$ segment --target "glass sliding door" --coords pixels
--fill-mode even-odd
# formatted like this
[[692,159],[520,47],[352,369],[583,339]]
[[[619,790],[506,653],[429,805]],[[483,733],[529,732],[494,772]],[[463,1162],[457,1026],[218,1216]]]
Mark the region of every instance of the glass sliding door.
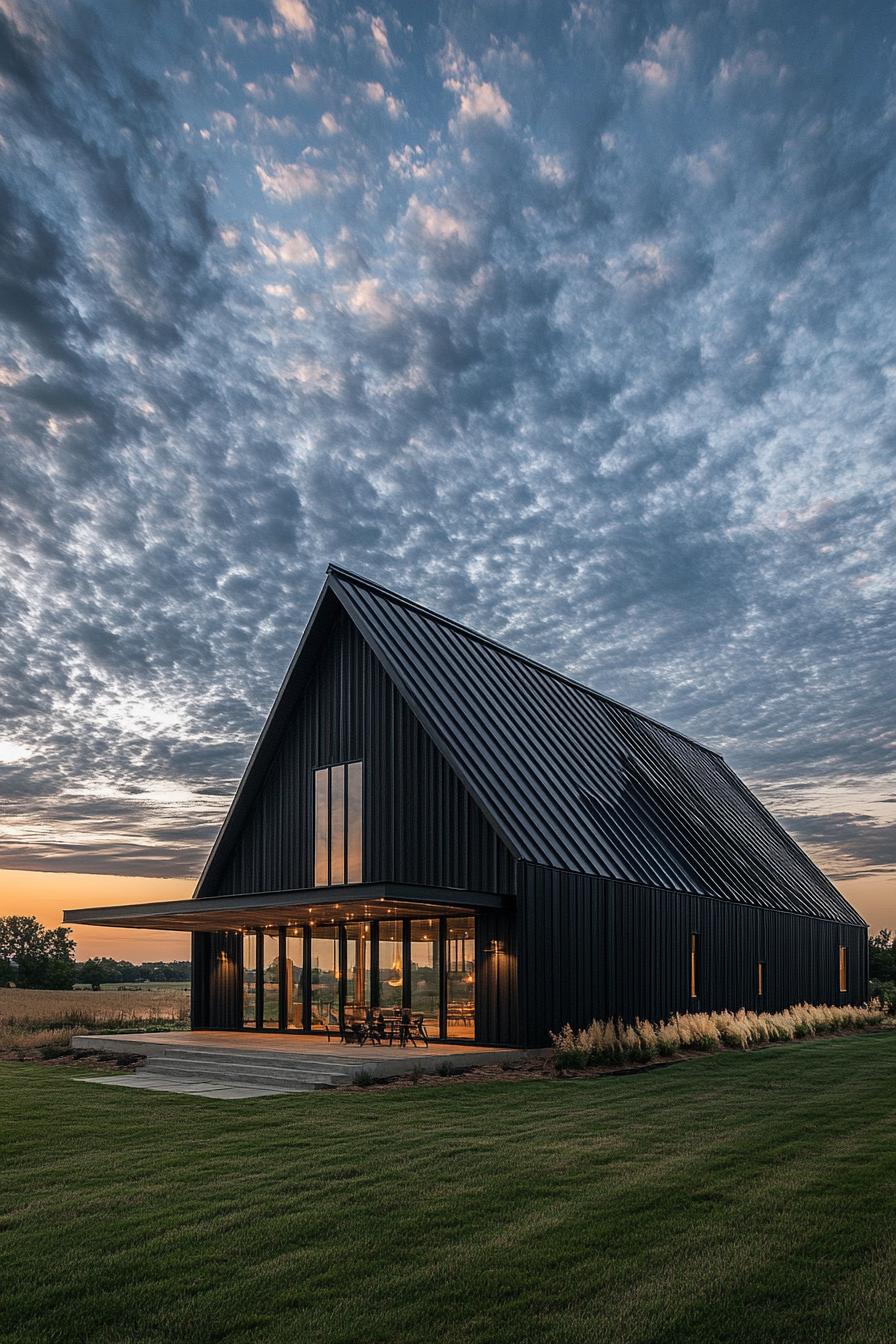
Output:
[[288,931],[286,939],[286,953],[283,970],[286,993],[286,1029],[299,1030],[304,1029],[303,1005],[304,1001],[304,932],[300,929]]
[[257,1024],[257,959],[258,937],[256,930],[243,933],[243,1026],[254,1029]]
[[427,1035],[432,1038],[439,1036],[439,1013],[441,986],[439,919],[410,920],[410,1005],[412,1014],[423,1016]]
[[378,935],[379,939],[378,1004],[379,1008],[400,1008],[403,1003],[403,920],[385,920],[379,922]]
[[263,937],[262,1019],[263,1028],[277,1030],[280,1026],[280,943],[279,932],[265,933]]
[[449,917],[446,921],[446,1030],[448,1038],[474,1039],[475,1031],[475,916]]
[[335,926],[312,927],[311,939],[311,1030],[339,1030],[339,929]]
[[346,938],[345,1021],[364,1020],[371,1003],[371,943],[369,923],[350,923],[345,926]]
[[421,1016],[429,1039],[475,1040],[476,941],[474,915],[459,915],[428,918],[365,920],[249,931],[243,933],[242,1020],[245,1029],[303,1031],[309,1029],[339,1033],[345,1021],[364,1020],[373,1004],[387,1012],[407,1007],[415,1017]]

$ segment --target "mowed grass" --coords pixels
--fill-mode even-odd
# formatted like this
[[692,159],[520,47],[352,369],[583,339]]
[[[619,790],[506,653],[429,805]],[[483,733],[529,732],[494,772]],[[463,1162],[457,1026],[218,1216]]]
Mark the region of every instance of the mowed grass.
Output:
[[87,1341],[98,1344],[252,1341],[334,1344],[374,1341],[586,1344],[595,1341],[875,1344],[895,1339],[896,1032],[715,1055],[624,1077],[467,1085],[375,1092],[359,1090],[229,1103],[89,1085],[52,1066],[0,1064],[0,1337],[5,1341]]

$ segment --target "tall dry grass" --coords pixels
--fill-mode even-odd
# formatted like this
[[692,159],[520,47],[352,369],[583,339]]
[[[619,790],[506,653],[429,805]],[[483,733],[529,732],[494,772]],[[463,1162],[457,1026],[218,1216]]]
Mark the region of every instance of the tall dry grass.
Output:
[[0,989],[0,1052],[15,1052],[69,1048],[72,1035],[84,1031],[109,1033],[148,1030],[185,1029],[189,1025],[190,991],[183,989],[164,989],[148,991],[89,991]]
[[749,1011],[677,1014],[656,1024],[638,1019],[632,1026],[619,1020],[595,1021],[576,1032],[568,1023],[559,1034],[552,1034],[555,1067],[559,1070],[601,1065],[646,1062],[658,1056],[666,1056],[689,1050],[710,1051],[727,1048],[749,1049],[767,1042],[785,1041],[877,1026],[889,1021],[884,1007],[875,1001],[864,1007],[799,1004],[775,1013],[757,1013]]

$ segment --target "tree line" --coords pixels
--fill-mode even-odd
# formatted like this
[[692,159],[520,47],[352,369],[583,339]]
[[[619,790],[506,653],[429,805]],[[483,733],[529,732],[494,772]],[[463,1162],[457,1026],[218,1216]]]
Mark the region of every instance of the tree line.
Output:
[[0,986],[13,986],[19,988],[68,989],[77,984],[89,984],[96,988],[103,984],[133,983],[138,981],[159,982],[181,982],[190,979],[190,961],[157,961],[136,963],[104,957],[94,957],[81,962],[76,959],[76,944],[70,929],[63,926],[53,929],[46,928],[32,916],[0,916]]

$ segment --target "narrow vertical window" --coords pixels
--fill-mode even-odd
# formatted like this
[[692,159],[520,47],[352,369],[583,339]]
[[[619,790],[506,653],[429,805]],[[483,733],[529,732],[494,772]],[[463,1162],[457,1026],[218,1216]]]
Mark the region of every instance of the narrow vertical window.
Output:
[[362,762],[351,762],[347,768],[347,883],[355,883],[362,881],[362,825],[363,805]]
[[344,764],[331,767],[330,854],[330,885],[341,885],[345,884],[345,780],[346,772]]
[[363,881],[362,840],[363,790],[361,761],[316,769],[314,773],[314,886],[344,885]]
[[839,993],[847,993],[847,948],[842,945],[838,949],[839,955],[838,960],[839,982]]
[[314,797],[315,855],[314,882],[315,886],[329,886],[329,770],[325,768],[314,771]]
[[765,971],[765,964],[762,960],[757,963],[757,997],[762,998],[764,995]]
[[243,1026],[255,1028],[257,1019],[257,975],[258,953],[258,935],[255,929],[244,931],[243,938]]
[[699,935],[695,932],[691,932],[690,940],[689,975],[690,983],[690,998],[697,999],[699,991]]

